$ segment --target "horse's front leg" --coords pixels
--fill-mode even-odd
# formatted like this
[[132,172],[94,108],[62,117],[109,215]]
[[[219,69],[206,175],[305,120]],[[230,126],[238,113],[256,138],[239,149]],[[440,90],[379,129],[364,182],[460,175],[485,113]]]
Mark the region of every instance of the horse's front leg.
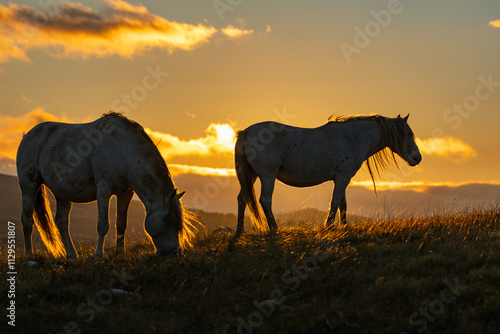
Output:
[[78,256],[71,238],[69,234],[69,215],[71,211],[72,205],[71,201],[64,200],[60,198],[56,198],[57,202],[57,209],[55,218],[55,222],[61,236],[63,244],[65,248],[67,258],[71,258],[76,259]]
[[346,222],[345,216],[346,206],[345,195],[345,191],[350,181],[350,177],[344,177],[340,178],[336,178],[333,193],[330,206],[330,209],[326,223],[327,226],[332,226],[335,220],[335,217],[338,209],[341,208],[340,218],[342,222]]
[[103,185],[98,185],[97,195],[98,215],[98,223],[97,227],[98,235],[98,241],[96,249],[93,256],[97,259],[101,259],[104,254],[103,248],[105,237],[109,229],[109,202],[111,194],[107,187]]
[[117,196],[117,210],[116,231],[117,235],[116,236],[116,253],[122,253],[125,251],[125,247],[124,243],[125,233],[127,225],[127,217],[129,205],[134,194],[134,193],[131,189],[127,189],[121,193]]

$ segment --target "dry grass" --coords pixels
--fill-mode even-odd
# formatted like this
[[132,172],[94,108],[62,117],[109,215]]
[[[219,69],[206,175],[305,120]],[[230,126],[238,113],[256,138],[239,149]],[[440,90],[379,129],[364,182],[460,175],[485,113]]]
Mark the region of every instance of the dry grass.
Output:
[[[92,258],[93,244],[81,243],[78,247],[80,260],[55,267],[56,261],[47,257],[38,257],[39,267],[27,269],[18,263],[17,288],[17,333],[112,333],[145,332],[202,333],[294,333],[500,333],[500,211],[496,209],[452,216],[352,224],[327,231],[314,226],[287,227],[276,235],[266,236],[246,234],[229,250],[231,236],[227,234],[212,234],[197,238],[193,247],[180,256],[165,258],[153,257],[152,245],[143,241],[130,245],[125,255],[115,256],[110,248],[104,260],[97,262]],[[117,287],[123,285],[116,280],[117,273],[123,274],[124,289],[141,295],[141,297],[110,295],[109,286]],[[2,248],[2,278],[6,267],[6,254]],[[5,317],[0,326],[0,333],[8,332]],[[6,280],[1,280],[1,290],[7,291]],[[6,296],[2,293],[2,305],[6,305]]]

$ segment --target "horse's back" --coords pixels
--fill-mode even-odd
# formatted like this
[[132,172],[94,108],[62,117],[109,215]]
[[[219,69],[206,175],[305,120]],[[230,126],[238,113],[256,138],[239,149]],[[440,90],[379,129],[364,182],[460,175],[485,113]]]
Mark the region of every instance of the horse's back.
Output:
[[287,125],[275,122],[263,122],[252,125],[243,131],[244,143],[240,144],[247,157],[248,162],[259,177],[266,175],[276,175],[280,181],[289,185],[301,187],[316,185],[335,178],[337,171],[351,168],[349,139],[346,139],[346,132],[342,124],[327,124],[314,128],[304,128]]
[[243,130],[245,141],[245,145],[252,148],[256,151],[257,155],[267,156],[271,155],[278,156],[285,160],[289,156],[295,156],[322,155],[331,148],[332,135],[331,131],[325,131],[324,126],[313,128],[305,128],[292,126],[271,121],[254,124]]
[[[70,197],[73,202],[85,202],[95,200],[97,175],[94,171],[99,170],[103,173],[116,173],[114,166],[121,151],[120,147],[124,143],[118,122],[112,118],[101,118],[89,123],[73,124],[50,122],[45,122],[36,126],[25,135],[19,147],[17,160],[18,171],[20,175],[20,183],[22,177],[28,178],[33,175],[48,186],[54,194],[64,198]],[[110,134],[115,128],[117,133]],[[110,175],[100,175],[105,178]],[[110,168],[102,168],[106,166]]]
[[23,137],[18,148],[16,159],[17,172],[20,184],[22,185],[25,183],[32,181],[37,181],[40,177],[40,172],[38,168],[39,157],[40,151],[52,133],[57,132],[60,125],[65,123],[49,122],[44,122],[35,126],[27,133]]

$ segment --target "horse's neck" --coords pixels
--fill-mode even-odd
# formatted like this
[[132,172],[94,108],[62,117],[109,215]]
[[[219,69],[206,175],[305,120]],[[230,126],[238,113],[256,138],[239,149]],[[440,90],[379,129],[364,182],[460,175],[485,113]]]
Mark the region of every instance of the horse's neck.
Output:
[[[157,207],[164,205],[168,195],[176,188],[173,182],[167,168],[162,166],[147,165],[149,160],[150,164],[152,160],[147,157],[140,156],[136,159],[144,161],[146,166],[139,166],[129,174],[131,179],[129,181],[132,186],[131,187],[137,194],[146,207],[146,211],[159,209]],[[142,154],[141,150],[137,150],[138,154]]]
[[132,188],[137,194],[143,203],[145,207],[147,212],[152,212],[157,210],[164,206],[167,200],[168,195],[175,189],[174,187],[162,182],[156,182],[159,180],[155,179],[154,182],[148,183],[136,180],[143,183],[139,184],[135,182]]
[[363,151],[367,151],[366,152],[365,160],[374,154],[387,147],[387,143],[384,142],[380,128],[378,122],[374,120],[361,120],[359,121],[352,122],[356,132],[360,134],[360,139],[358,143],[362,146]]

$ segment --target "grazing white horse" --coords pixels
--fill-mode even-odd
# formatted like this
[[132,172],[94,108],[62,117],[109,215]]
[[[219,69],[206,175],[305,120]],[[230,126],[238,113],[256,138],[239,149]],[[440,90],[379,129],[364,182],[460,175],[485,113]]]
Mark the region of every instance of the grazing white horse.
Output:
[[[44,243],[54,256],[64,255],[64,250],[68,258],[76,258],[77,254],[69,233],[69,216],[72,206],[72,202],[83,203],[97,200],[98,210],[98,242],[94,255],[97,259],[102,257],[104,240],[109,228],[108,210],[111,196],[117,195],[116,248],[117,253],[124,252],[124,239],[127,222],[127,211],[135,191],[146,208],[145,230],[152,239],[158,255],[166,254],[178,251],[184,242],[188,242],[191,235],[190,225],[191,214],[182,207],[180,199],[184,193],[178,194],[166,164],[155,145],[139,124],[117,113],[109,112],[93,122],[84,124],[71,124],[51,122],[44,122],[31,129],[22,139],[17,154],[17,170],[22,197],[22,217],[25,245],[25,252],[28,257],[33,254],[31,241],[33,226],[35,222]],[[54,223],[47,196],[47,186],[57,200],[57,209]]]
[[272,210],[272,195],[276,179],[287,185],[298,187],[314,186],[330,180],[335,183],[329,212],[326,223],[328,227],[333,224],[337,210],[340,208],[340,221],[346,224],[346,211],[347,207],[345,191],[351,179],[365,162],[375,187],[374,168],[377,172],[392,163],[397,164],[394,152],[405,160],[411,167],[420,163],[422,158],[414,139],[414,135],[407,122],[409,115],[404,118],[387,118],[379,115],[355,116],[333,118],[325,125],[315,128],[300,128],[273,122],[264,122],[253,125],[239,132],[235,148],[235,164],[237,175],[241,188],[238,198],[238,220],[236,236],[244,232],[244,213],[247,205],[252,217],[252,221],[260,230],[265,229],[264,219],[257,203],[253,185],[258,176],[261,183],[260,202],[270,230],[278,229]]

